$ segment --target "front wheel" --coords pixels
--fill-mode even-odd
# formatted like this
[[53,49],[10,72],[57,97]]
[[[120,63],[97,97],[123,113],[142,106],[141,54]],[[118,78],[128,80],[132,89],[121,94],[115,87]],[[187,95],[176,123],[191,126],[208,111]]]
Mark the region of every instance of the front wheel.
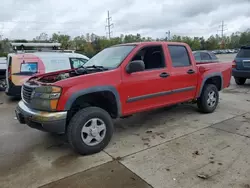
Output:
[[237,85],[244,85],[246,81],[246,78],[234,77],[235,81]]
[[219,94],[218,90],[216,86],[212,84],[207,84],[209,85],[205,85],[201,94],[200,98],[198,98],[197,102],[198,108],[202,111],[200,112],[207,113],[212,113],[216,108],[218,104],[219,100]]
[[110,141],[114,131],[113,122],[109,114],[104,110],[100,108],[96,107],[86,107],[75,114],[69,123],[67,131],[68,141],[75,151],[83,155],[87,155],[96,153],[101,151],[107,146]]

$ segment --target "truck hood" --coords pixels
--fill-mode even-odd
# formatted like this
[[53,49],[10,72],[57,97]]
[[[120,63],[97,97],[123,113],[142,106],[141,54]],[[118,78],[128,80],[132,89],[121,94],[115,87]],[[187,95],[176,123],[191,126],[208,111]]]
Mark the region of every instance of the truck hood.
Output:
[[33,77],[30,78],[29,81],[34,81],[41,84],[50,84],[55,83],[62,80],[69,79],[79,76],[82,76],[90,74],[97,73],[97,74],[108,70],[109,69],[91,68],[87,68],[89,69],[83,68],[79,68],[75,69],[63,70],[50,73],[43,74],[37,75]]

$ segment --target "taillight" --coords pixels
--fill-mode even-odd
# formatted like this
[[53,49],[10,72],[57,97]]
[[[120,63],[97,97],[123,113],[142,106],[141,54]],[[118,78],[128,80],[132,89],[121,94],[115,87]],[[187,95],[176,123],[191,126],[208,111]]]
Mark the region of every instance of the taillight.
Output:
[[236,68],[236,62],[235,59],[232,63],[232,68]]
[[11,81],[11,67],[8,67],[8,77]]

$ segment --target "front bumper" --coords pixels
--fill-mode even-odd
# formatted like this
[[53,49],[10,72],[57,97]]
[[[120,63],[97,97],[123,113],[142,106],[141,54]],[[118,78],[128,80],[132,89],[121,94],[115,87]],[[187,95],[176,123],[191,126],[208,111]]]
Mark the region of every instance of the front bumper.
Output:
[[232,74],[234,77],[245,78],[250,78],[250,70],[238,70],[234,68],[232,70]]
[[60,112],[47,112],[35,110],[30,108],[22,101],[20,101],[15,111],[16,112],[16,116],[20,123],[23,124],[27,124],[29,127],[48,132],[56,133],[60,134],[61,133],[65,133],[66,127],[66,123],[67,113],[66,111]]

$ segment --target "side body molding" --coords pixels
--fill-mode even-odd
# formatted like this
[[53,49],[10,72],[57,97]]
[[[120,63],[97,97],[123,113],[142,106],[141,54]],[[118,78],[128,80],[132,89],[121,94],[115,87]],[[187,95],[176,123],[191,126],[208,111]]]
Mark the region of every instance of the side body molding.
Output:
[[94,93],[97,92],[108,91],[113,93],[115,97],[116,102],[118,111],[118,116],[122,115],[121,114],[121,107],[120,98],[119,94],[117,90],[114,86],[95,86],[97,87],[93,87],[81,90],[74,93],[73,93],[67,101],[65,106],[64,109],[66,111],[70,110],[71,107],[74,102],[77,98],[86,94]]

